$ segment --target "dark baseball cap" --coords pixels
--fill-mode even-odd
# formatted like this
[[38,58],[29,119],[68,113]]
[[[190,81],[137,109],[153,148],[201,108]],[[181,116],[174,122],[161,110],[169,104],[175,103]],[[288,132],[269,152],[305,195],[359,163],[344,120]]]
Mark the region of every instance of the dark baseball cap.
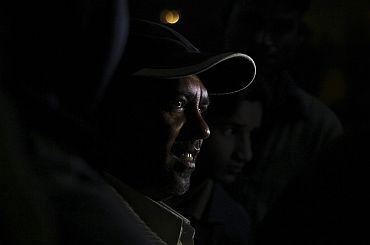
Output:
[[164,25],[146,20],[135,19],[130,22],[130,31],[126,48],[126,52],[123,58],[123,68],[128,73],[127,75],[161,79],[172,79],[179,78],[191,75],[198,75],[206,87],[210,95],[219,95],[235,93],[248,87],[254,79],[256,72],[256,67],[254,61],[247,54],[233,52],[215,53],[210,54],[201,52],[183,36],[174,30]]

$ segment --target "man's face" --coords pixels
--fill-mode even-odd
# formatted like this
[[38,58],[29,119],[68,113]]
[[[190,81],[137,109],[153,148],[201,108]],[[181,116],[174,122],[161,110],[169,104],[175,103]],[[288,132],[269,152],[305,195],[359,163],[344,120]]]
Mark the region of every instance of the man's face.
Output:
[[132,116],[135,128],[130,130],[134,132],[134,143],[140,151],[131,151],[127,154],[136,154],[136,166],[131,166],[129,174],[135,178],[130,178],[132,183],[143,192],[155,199],[160,199],[170,195],[176,195],[183,194],[189,188],[191,175],[195,167],[195,162],[199,152],[203,140],[209,136],[210,132],[208,126],[204,120],[202,114],[206,109],[208,105],[208,96],[207,91],[197,76],[189,76],[184,78],[167,80],[155,81],[155,86],[151,86],[150,91],[143,94],[136,100],[135,110]]
[[283,66],[284,67],[293,61],[297,49],[303,40],[302,29],[303,25],[301,13],[297,10],[291,9],[283,5],[278,5],[266,10],[266,6],[252,7],[245,12],[241,12],[235,22],[235,26],[232,26],[234,35],[233,45],[244,50],[247,50],[258,62],[268,66],[268,69],[279,69]]
[[298,11],[290,11],[278,8],[275,12],[268,16],[261,17],[263,23],[254,35],[256,45],[261,54],[262,57],[267,64],[277,66],[282,63],[288,63],[293,59],[298,47],[301,42],[300,29],[300,16]]
[[234,182],[237,176],[241,173],[243,168],[252,158],[252,150],[251,133],[260,126],[262,115],[262,106],[260,102],[240,101],[237,106],[233,114],[229,117],[216,119],[211,128],[213,133],[204,146],[202,153],[207,162],[207,166],[212,170],[212,177],[226,184],[230,184]]

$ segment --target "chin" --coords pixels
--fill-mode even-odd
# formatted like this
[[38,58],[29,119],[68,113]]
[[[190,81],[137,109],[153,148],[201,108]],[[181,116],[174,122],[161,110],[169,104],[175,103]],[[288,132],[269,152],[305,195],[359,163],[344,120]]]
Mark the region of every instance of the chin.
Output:
[[174,179],[174,183],[171,189],[172,189],[171,192],[172,195],[176,195],[176,196],[185,194],[188,190],[190,186],[190,175],[185,177],[181,176],[177,176],[177,174],[175,174]]
[[234,175],[227,175],[223,176],[217,179],[219,181],[225,185],[229,185],[233,184],[236,180],[236,176]]

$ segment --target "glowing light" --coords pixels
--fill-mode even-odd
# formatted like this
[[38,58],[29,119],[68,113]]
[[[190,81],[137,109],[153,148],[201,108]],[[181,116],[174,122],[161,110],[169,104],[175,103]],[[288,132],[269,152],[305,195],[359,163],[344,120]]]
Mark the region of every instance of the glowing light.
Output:
[[177,10],[163,10],[160,15],[160,19],[162,23],[169,24],[176,24],[180,19],[180,12]]

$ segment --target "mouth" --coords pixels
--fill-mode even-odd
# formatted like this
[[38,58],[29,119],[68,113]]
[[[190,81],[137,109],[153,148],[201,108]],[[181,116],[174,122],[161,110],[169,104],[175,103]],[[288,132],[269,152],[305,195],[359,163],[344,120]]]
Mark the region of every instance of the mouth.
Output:
[[228,165],[227,168],[227,172],[230,174],[234,175],[238,175],[242,173],[243,167],[244,166],[234,165]]
[[188,176],[195,168],[195,164],[199,151],[199,147],[195,147],[193,144],[179,143],[175,143],[173,147],[172,146],[171,155],[174,160],[175,158],[174,170],[177,174],[181,176],[184,175]]
[[182,163],[186,168],[195,168],[195,157],[192,153],[188,152],[183,152],[185,153],[181,153],[179,156],[172,153],[172,157],[177,160],[177,161]]

